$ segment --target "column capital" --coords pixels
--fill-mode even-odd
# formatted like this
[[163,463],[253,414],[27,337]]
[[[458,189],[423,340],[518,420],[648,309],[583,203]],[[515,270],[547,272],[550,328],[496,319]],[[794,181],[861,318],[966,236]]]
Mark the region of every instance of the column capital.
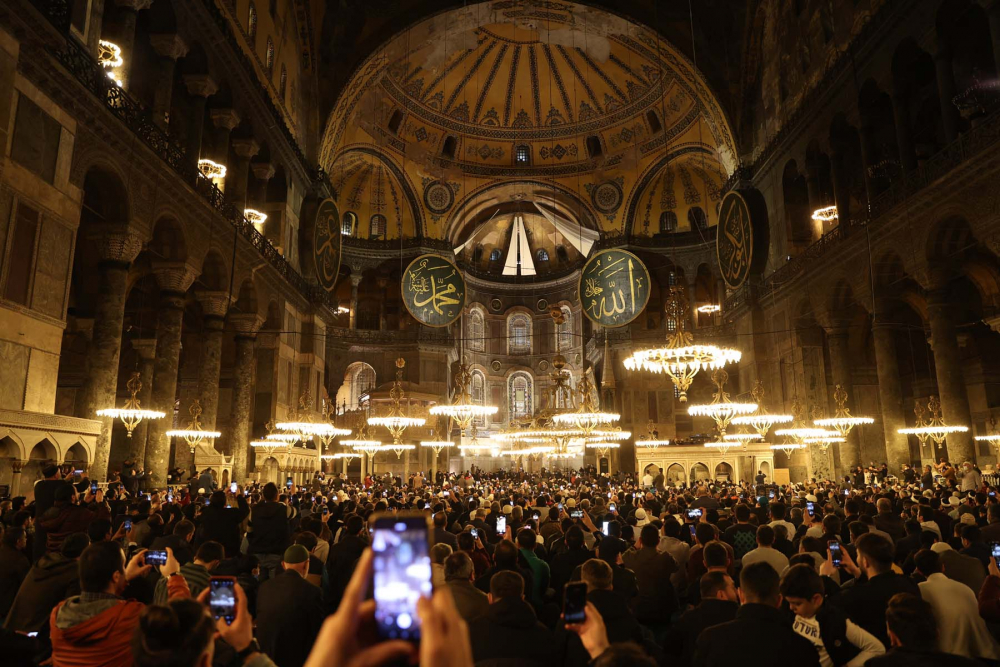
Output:
[[234,152],[238,157],[249,160],[256,155],[260,149],[260,144],[252,137],[250,138],[237,138],[231,139],[231,146]]
[[276,332],[272,331],[262,331],[257,334],[257,347],[263,349],[273,349],[277,348],[280,335]]
[[229,317],[228,322],[236,332],[237,337],[252,337],[256,334],[263,322],[263,318],[256,314],[252,313],[233,314]]
[[144,338],[142,339],[133,339],[131,345],[141,359],[146,360],[151,360],[155,358],[156,342],[156,338]]
[[350,276],[350,282],[353,289],[357,289],[363,279],[363,275],[359,273],[352,273]]
[[137,12],[147,9],[152,5],[153,0],[115,0],[115,5],[119,8],[128,9]]
[[28,462],[28,461],[16,459],[11,460],[11,466],[13,474],[21,474],[24,467]]
[[274,166],[270,163],[259,163],[251,163],[251,168],[256,178],[260,180],[269,181],[276,173]]
[[208,74],[191,74],[182,76],[189,93],[193,96],[206,98],[218,92],[218,85],[214,79]]
[[188,45],[180,35],[175,33],[162,33],[149,35],[151,45],[158,55],[175,61],[187,55],[189,49]]
[[92,229],[87,238],[95,243],[99,260],[129,264],[134,260],[141,250],[143,243],[141,237],[136,233],[126,228],[108,225],[103,225]]
[[240,122],[240,117],[236,110],[231,108],[217,108],[210,110],[209,115],[216,128],[223,128],[232,131]]
[[229,292],[221,291],[197,290],[195,293],[196,300],[201,304],[203,313],[206,318],[209,317],[224,318],[232,302]]
[[154,261],[151,266],[151,270],[161,290],[181,294],[185,293],[193,283],[198,274],[194,268],[185,262],[179,261]]

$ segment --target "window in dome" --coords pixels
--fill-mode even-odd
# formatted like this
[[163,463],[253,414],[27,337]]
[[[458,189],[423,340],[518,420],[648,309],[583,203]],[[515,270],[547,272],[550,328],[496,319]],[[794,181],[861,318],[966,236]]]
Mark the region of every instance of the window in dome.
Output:
[[481,262],[483,255],[483,246],[478,246],[473,250],[472,259],[474,264]]
[[568,262],[568,253],[563,246],[557,246],[557,255],[558,259],[562,262]]
[[272,39],[268,37],[266,45],[266,54],[265,65],[269,75],[273,73],[274,59],[274,47]]
[[370,238],[373,239],[383,238],[386,234],[387,222],[385,216],[381,214],[374,214],[370,220]]
[[676,214],[672,211],[663,211],[660,216],[659,227],[660,233],[671,233],[676,231],[678,222]]
[[[471,384],[471,388],[470,392],[473,403],[477,405],[485,405],[485,375],[480,371],[477,370],[472,372]],[[476,425],[479,427],[485,427],[486,423],[486,416],[476,417]]]
[[491,252],[489,258],[491,262],[499,261],[501,257],[501,252],[499,248],[494,248]]
[[388,131],[394,134],[397,134],[400,126],[403,114],[401,110],[397,109],[393,111],[387,126]]
[[539,262],[549,262],[549,255],[546,249],[539,249],[536,254],[537,254],[537,258]]
[[528,146],[522,144],[515,147],[515,164],[522,165],[530,165],[530,150]]
[[285,101],[285,97],[287,82],[287,71],[285,65],[282,65],[280,70],[279,87],[279,96],[283,103]]
[[349,211],[344,213],[342,220],[342,234],[350,236],[354,234],[357,222],[357,217],[355,213]]
[[596,158],[601,156],[603,152],[599,136],[593,135],[586,138],[586,146],[588,153],[591,158]]
[[527,315],[523,313],[515,313],[509,317],[507,322],[508,334],[508,354],[530,354],[532,345],[531,338],[531,318]]
[[695,206],[690,209],[688,213],[688,220],[691,228],[703,231],[707,229],[708,223],[705,212],[699,207]]
[[519,419],[531,416],[533,411],[532,383],[532,377],[525,372],[521,371],[511,375],[509,381],[509,399],[508,410],[510,419]]
[[564,305],[561,309],[563,316],[563,322],[556,325],[556,348],[557,352],[563,352],[572,351],[574,343],[573,336],[573,328],[572,311]]
[[650,128],[651,134],[657,134],[662,130],[662,126],[658,116],[655,110],[649,110],[646,115],[647,117],[647,122]]
[[442,149],[442,156],[449,159],[454,159],[455,157],[457,146],[457,139],[453,136],[450,135],[445,138]]
[[251,46],[254,46],[257,29],[257,12],[254,4],[252,1],[249,5],[248,15],[247,32]]

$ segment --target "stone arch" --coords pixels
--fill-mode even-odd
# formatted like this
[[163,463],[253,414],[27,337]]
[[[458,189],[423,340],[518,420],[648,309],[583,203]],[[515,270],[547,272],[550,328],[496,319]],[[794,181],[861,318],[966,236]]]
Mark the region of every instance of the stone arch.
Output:
[[82,441],[78,440],[67,448],[62,458],[66,463],[77,462],[90,463],[91,459],[90,451]]
[[668,486],[675,486],[688,483],[687,471],[682,463],[678,462],[673,462],[664,471],[665,481]]
[[717,463],[714,468],[713,477],[715,481],[723,480],[731,482],[734,481],[734,466],[726,460],[724,460]]
[[360,408],[360,399],[363,394],[375,388],[377,384],[375,369],[367,362],[357,361],[348,365],[343,377],[343,381],[336,394],[337,405],[347,410],[353,410]]
[[689,484],[693,485],[700,481],[709,481],[711,478],[710,468],[704,463],[700,462],[696,462],[691,465],[689,473]]
[[797,164],[793,158],[786,162],[782,174],[782,193],[786,232],[790,245],[801,244],[808,244],[813,238],[810,218],[808,190],[805,176],[799,172]]
[[258,296],[257,289],[253,280],[248,278],[241,283],[233,309],[234,312],[246,314],[259,314],[259,309]]
[[33,444],[28,451],[28,460],[43,461],[60,461],[58,447],[48,438],[43,438]]
[[214,249],[210,249],[206,254],[202,262],[202,269],[196,281],[200,288],[210,291],[228,291],[230,280],[230,272],[226,261],[220,252]]
[[83,197],[81,212],[81,225],[111,225],[117,227],[126,227],[131,219],[130,194],[125,184],[127,180],[114,165],[102,160],[92,164],[85,172],[82,183]]
[[172,217],[160,217],[154,225],[152,237],[148,243],[146,249],[154,260],[171,261],[186,261],[188,254],[187,243],[183,227],[177,219]]
[[507,355],[519,355],[526,354],[531,356],[534,352],[534,327],[533,314],[527,308],[519,307],[514,307],[505,312],[504,334],[506,343],[505,350]]
[[17,434],[9,430],[0,436],[0,457],[8,457],[20,460],[27,460],[28,456],[28,451],[23,441]]

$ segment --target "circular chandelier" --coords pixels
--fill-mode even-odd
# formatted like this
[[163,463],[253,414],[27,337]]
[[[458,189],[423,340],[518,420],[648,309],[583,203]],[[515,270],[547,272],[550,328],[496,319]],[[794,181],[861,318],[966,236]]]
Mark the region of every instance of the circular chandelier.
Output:
[[433,449],[435,456],[439,456],[444,449],[454,447],[453,443],[449,441],[421,441],[419,446]]
[[381,446],[378,451],[383,451],[385,452],[392,451],[396,453],[398,460],[404,451],[411,451],[416,449],[416,446],[412,444],[405,444],[394,442],[394,443]]
[[551,423],[558,425],[567,425],[580,431],[584,436],[589,435],[599,427],[619,421],[621,414],[600,411],[596,402],[589,377],[588,378],[585,368],[581,375],[578,388],[580,399],[580,404],[578,410],[574,411],[556,413],[551,416]]
[[430,414],[437,416],[446,416],[452,419],[458,427],[463,436],[474,419],[495,415],[500,409],[496,406],[481,405],[475,402],[470,394],[472,375],[468,364],[461,364],[459,370],[455,375],[455,393],[452,403],[443,405],[437,405],[430,408]]
[[915,409],[917,420],[916,427],[910,428],[897,429],[898,433],[906,435],[916,435],[924,445],[932,441],[940,447],[949,434],[969,432],[969,427],[962,425],[947,425],[940,413],[941,406],[939,398],[935,395],[930,397],[927,408],[930,412],[930,419],[924,422],[924,411]]
[[724,456],[738,443],[727,441],[718,441],[716,442],[708,442],[703,445],[705,448],[718,450]]
[[323,459],[328,456],[334,460],[340,460],[344,459],[351,460],[357,458],[361,458],[362,454],[355,452],[340,452],[330,455],[322,455]]
[[733,417],[730,422],[734,425],[748,426],[756,430],[762,440],[765,439],[770,428],[776,424],[789,423],[793,421],[793,415],[768,413],[763,404],[764,389],[761,381],[757,379],[751,392],[752,397],[759,407],[753,414]]
[[203,177],[210,180],[219,179],[224,179],[227,172],[226,166],[209,159],[198,159],[198,168]]
[[841,436],[830,436],[814,438],[805,438],[802,440],[803,444],[817,444],[821,450],[825,452],[831,444],[840,444],[846,442],[846,438]]
[[803,449],[807,447],[805,444],[789,442],[779,444],[771,445],[769,449],[783,451],[787,456],[791,456],[792,452]]
[[697,307],[697,312],[704,314],[710,314],[717,313],[721,311],[721,306],[717,304],[707,304]]
[[265,222],[268,218],[267,214],[255,209],[249,208],[244,209],[244,216],[252,225],[259,225]]
[[751,433],[747,432],[739,432],[737,433],[727,433],[722,436],[722,441],[740,445],[744,451],[747,449],[750,442],[762,441],[765,438],[756,432]]
[[848,397],[847,393],[841,385],[837,384],[835,388],[834,397],[838,407],[833,418],[818,419],[813,422],[816,426],[825,427],[832,427],[838,431],[844,439],[856,425],[874,424],[874,418],[860,416],[856,417],[851,415],[849,410],[846,405]]
[[714,420],[721,435],[724,436],[732,418],[736,416],[749,414],[758,410],[758,405],[754,403],[739,403],[731,401],[729,393],[725,391],[724,386],[728,379],[728,373],[723,369],[719,368],[713,374],[712,378],[717,388],[711,404],[693,405],[687,409],[690,416],[709,416]]
[[603,458],[608,456],[611,450],[620,448],[621,444],[617,442],[601,441],[596,442],[587,442],[585,447],[589,449],[596,449],[599,456]]
[[126,385],[131,397],[125,403],[123,408],[108,408],[97,410],[95,415],[103,417],[109,417],[113,419],[121,419],[127,431],[127,435],[130,439],[133,431],[143,419],[160,419],[165,417],[165,413],[160,411],[142,409],[137,394],[141,389],[142,385],[139,372],[133,372]]
[[672,286],[665,307],[669,322],[676,323],[676,331],[667,334],[667,343],[665,347],[634,351],[623,363],[629,371],[641,370],[656,373],[665,373],[670,377],[679,393],[679,401],[687,402],[687,392],[696,374],[701,370],[722,368],[725,364],[738,362],[742,356],[739,350],[711,345],[694,345],[693,335],[686,330],[688,301],[683,288],[679,286]]
[[192,453],[195,451],[196,447],[206,440],[214,441],[214,439],[221,437],[221,432],[215,431],[206,431],[201,428],[200,417],[203,411],[200,405],[199,399],[194,399],[189,409],[191,419],[186,429],[173,429],[166,432],[167,437],[181,437],[185,439]]
[[654,423],[652,420],[648,420],[647,425],[647,434],[642,438],[637,439],[633,442],[636,447],[649,448],[653,448],[670,445],[670,441],[666,439],[659,439],[658,434],[655,429]]
[[392,400],[392,406],[388,415],[368,418],[367,423],[371,426],[381,426],[386,428],[392,436],[394,444],[399,444],[402,435],[406,428],[423,426],[426,420],[424,418],[412,417],[405,415],[401,406],[401,401],[405,395],[402,388],[402,376],[405,365],[405,359],[398,357],[395,362],[397,370],[390,396]]
[[350,447],[356,451],[361,452],[369,456],[369,458],[373,457],[377,452],[381,450],[382,445],[381,441],[366,439],[348,439],[338,441],[341,446]]
[[262,450],[266,456],[271,457],[281,446],[281,442],[274,440],[256,440],[249,443],[254,450]]
[[818,222],[829,222],[839,220],[839,215],[837,205],[831,205],[814,210],[811,215],[811,219]]
[[788,437],[800,440],[831,437],[837,436],[836,432],[829,431],[820,428],[806,427],[796,427],[792,428],[780,429],[775,431],[775,436],[781,436]]

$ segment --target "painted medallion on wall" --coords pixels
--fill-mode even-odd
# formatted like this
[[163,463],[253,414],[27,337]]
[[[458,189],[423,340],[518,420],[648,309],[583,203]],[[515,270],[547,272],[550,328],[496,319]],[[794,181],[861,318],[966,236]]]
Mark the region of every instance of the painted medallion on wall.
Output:
[[423,324],[433,327],[444,327],[455,321],[461,314],[464,304],[466,285],[459,269],[451,262],[442,256],[428,254],[415,258],[404,271],[401,286],[401,292],[405,306],[412,316]]
[[633,321],[644,310],[650,295],[650,277],[648,271],[640,259],[632,253],[617,249],[607,249],[596,252],[587,262],[582,271],[579,286],[579,291],[584,313],[595,323],[608,327],[621,327]]
[[[766,211],[755,190],[741,192],[731,191],[725,195],[721,203],[717,239],[717,256],[722,276],[729,288],[736,289],[745,282],[760,259],[757,254],[766,255],[766,235],[755,234],[755,230],[766,229]],[[754,249],[761,249],[761,253],[756,253]]]
[[338,277],[342,255],[342,236],[340,232],[340,218],[338,209],[333,199],[326,199],[319,204],[315,220],[313,245],[314,251],[314,260],[318,282],[327,292],[332,292],[334,288]]

